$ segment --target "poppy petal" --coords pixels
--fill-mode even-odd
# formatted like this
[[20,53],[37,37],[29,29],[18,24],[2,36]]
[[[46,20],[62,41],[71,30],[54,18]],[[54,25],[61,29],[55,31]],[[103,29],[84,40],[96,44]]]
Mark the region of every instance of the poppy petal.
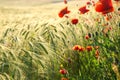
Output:
[[101,12],[103,14],[110,13],[108,12],[113,12],[114,10],[112,3],[112,1],[110,0],[100,0],[95,4],[95,8],[96,12]]
[[86,9],[86,6],[82,6],[84,7],[79,8],[80,13],[83,14],[87,13],[87,12],[90,10]]
[[69,14],[70,12],[68,9],[68,7],[66,7],[62,9],[58,14],[58,15],[61,19],[65,14]]

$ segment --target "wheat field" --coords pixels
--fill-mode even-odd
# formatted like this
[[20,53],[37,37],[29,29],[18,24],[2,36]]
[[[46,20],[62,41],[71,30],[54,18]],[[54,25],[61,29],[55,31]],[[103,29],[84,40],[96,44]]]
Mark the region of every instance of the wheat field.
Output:
[[[88,0],[68,0],[68,4],[64,4],[62,0],[48,0],[50,1],[40,0],[0,0],[0,80],[119,80],[120,78],[120,22],[120,18],[118,10],[119,4],[114,4],[115,10],[107,15],[102,15],[96,12],[95,11],[93,6],[88,9],[90,9],[89,13],[85,14],[80,14],[78,9],[85,4]],[[60,10],[66,7],[71,11],[67,18],[59,18],[58,14]],[[78,19],[79,21],[76,25],[72,24],[71,21],[73,19]],[[111,19],[107,18],[105,17],[110,17]],[[78,50],[76,49],[81,48]]]

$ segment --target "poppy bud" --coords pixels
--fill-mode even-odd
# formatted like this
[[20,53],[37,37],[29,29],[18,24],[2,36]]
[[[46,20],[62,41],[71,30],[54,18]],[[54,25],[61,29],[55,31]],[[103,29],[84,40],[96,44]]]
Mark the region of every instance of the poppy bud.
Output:
[[76,25],[78,23],[78,19],[73,19],[72,18],[71,23]]
[[67,74],[67,70],[63,69],[60,69],[59,73],[60,72],[62,74]]
[[91,5],[91,2],[88,2],[85,4],[90,5]]
[[92,51],[92,46],[87,46],[86,49],[88,51]]

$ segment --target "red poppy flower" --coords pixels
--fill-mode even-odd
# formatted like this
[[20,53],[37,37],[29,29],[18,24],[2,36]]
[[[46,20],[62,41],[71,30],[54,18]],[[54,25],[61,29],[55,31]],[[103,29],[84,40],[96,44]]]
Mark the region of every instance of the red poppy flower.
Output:
[[111,0],[99,0],[95,5],[95,10],[98,12],[102,12],[100,13],[104,14],[114,11],[113,7],[112,2]]
[[68,9],[68,7],[66,7],[60,11],[58,15],[61,19],[65,14],[69,14],[70,12]]
[[64,3],[67,4],[67,0],[64,0]]
[[92,51],[92,46],[87,46],[86,49],[88,51]]
[[79,50],[81,47],[82,46],[76,45],[71,49],[75,50]]
[[62,74],[67,74],[67,70],[63,69],[60,69],[59,73],[60,72]]
[[91,5],[91,1],[90,3],[89,1],[85,4],[90,5]]
[[74,18],[76,19],[72,19],[71,22],[71,23],[76,25],[78,23],[78,19]]
[[79,50],[81,52],[85,51],[85,48],[84,47],[80,47]]
[[89,39],[90,38],[88,34],[87,36],[86,34],[85,39]]
[[61,78],[61,80],[68,80],[68,78],[63,78],[65,77]]
[[76,45],[71,49],[76,50],[80,50],[78,51],[82,52],[86,49],[85,48],[79,45]]
[[86,9],[86,6],[82,6],[84,7],[79,8],[80,13],[83,14],[87,13],[87,12],[90,10]]

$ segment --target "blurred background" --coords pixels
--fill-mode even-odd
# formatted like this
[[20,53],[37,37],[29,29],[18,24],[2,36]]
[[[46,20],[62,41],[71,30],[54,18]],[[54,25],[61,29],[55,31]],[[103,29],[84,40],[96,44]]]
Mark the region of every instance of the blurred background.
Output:
[[[63,0],[0,0],[0,5],[13,5],[17,6],[15,5],[22,6],[30,6],[33,5],[31,6],[40,5],[46,4],[53,3],[63,2]],[[72,0],[67,0],[70,1]]]

